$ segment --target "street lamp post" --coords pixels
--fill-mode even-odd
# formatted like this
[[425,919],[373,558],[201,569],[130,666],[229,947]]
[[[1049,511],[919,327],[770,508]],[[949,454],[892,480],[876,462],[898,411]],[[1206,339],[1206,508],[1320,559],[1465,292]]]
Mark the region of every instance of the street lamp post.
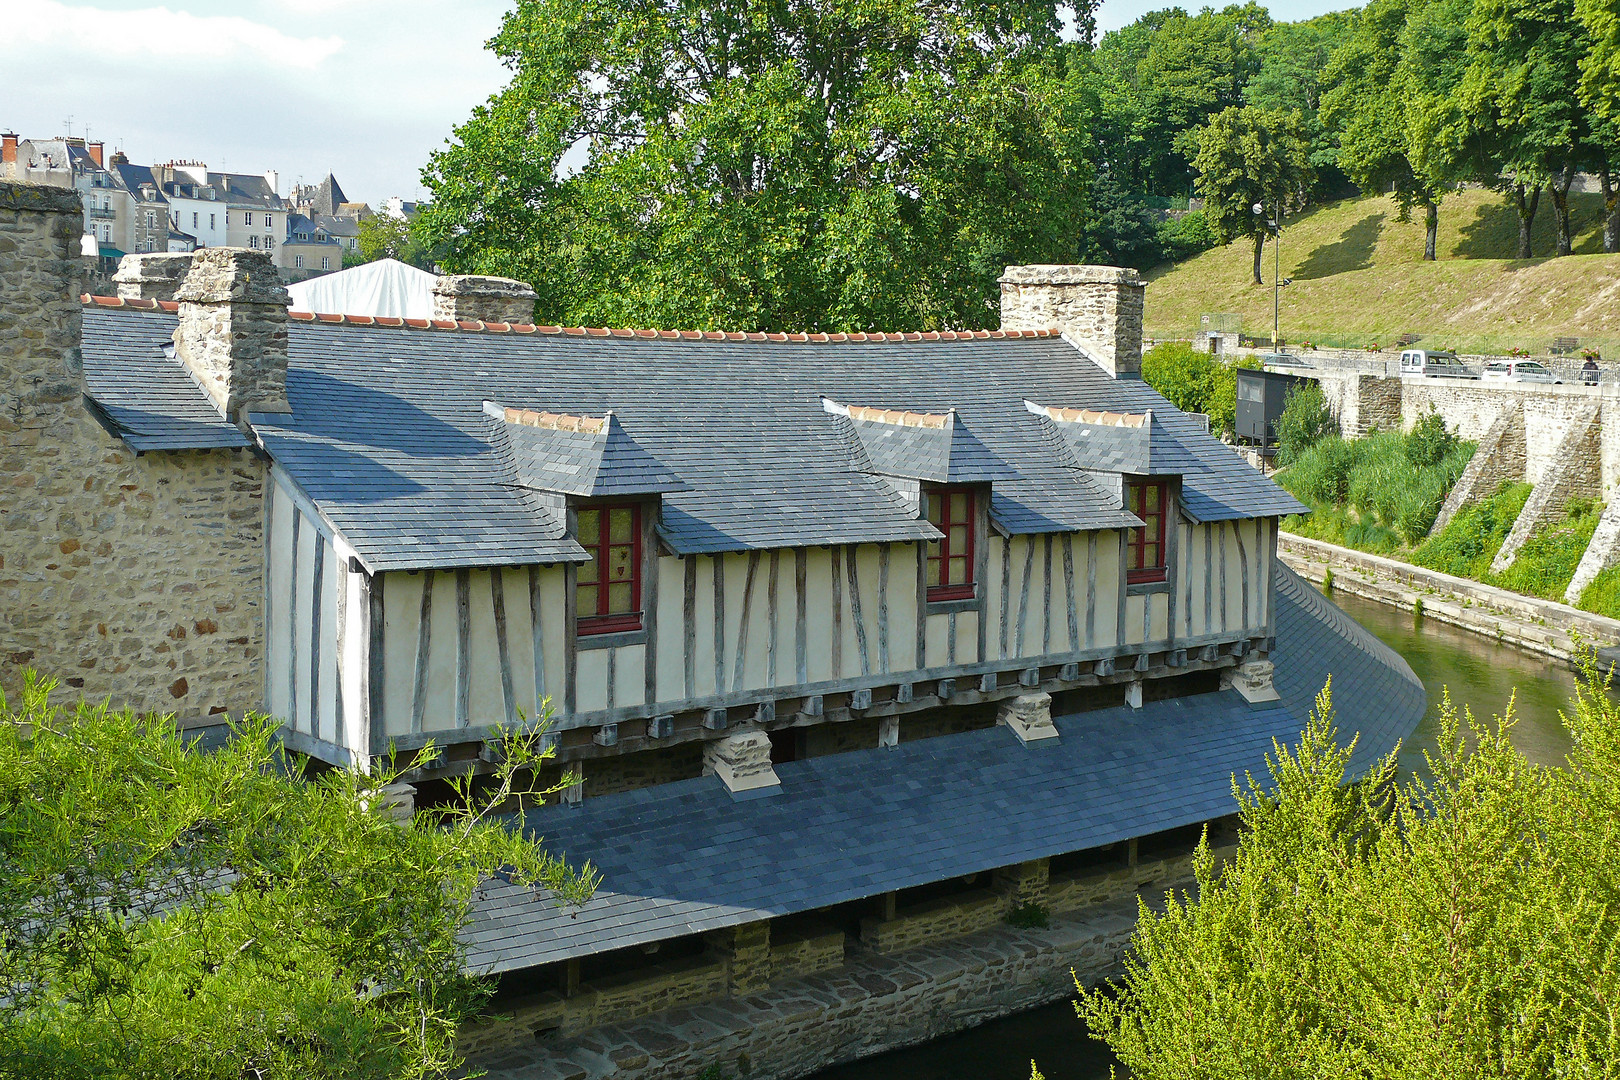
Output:
[[[1273,349],[1277,349],[1280,336],[1280,289],[1286,285],[1291,284],[1291,279],[1283,280],[1280,275],[1280,209],[1277,216],[1265,219],[1265,223],[1273,238],[1274,254],[1274,320],[1272,340]],[[1265,213],[1262,202],[1255,202],[1252,207],[1253,213],[1259,218]]]

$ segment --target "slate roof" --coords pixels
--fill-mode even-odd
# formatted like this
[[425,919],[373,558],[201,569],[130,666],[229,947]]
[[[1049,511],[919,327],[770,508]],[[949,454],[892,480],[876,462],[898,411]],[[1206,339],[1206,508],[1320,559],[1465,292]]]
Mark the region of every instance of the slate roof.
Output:
[[576,866],[588,859],[602,872],[602,886],[583,908],[561,907],[550,897],[500,881],[486,884],[466,934],[473,970],[499,972],[816,908],[1099,845],[1232,814],[1231,776],[1250,772],[1263,779],[1273,739],[1296,742],[1316,694],[1331,674],[1340,737],[1360,736],[1351,767],[1360,773],[1414,730],[1426,707],[1426,691],[1405,661],[1292,572],[1278,565],[1277,704],[1251,707],[1232,690],[1055,718],[1060,738],[1025,747],[1000,727],[777,765],[781,795],[737,803],[713,775],[531,812],[526,825]]
[[151,331],[165,323],[172,332],[175,317],[155,312],[143,319],[130,317],[133,313],[112,313],[89,308],[84,311],[85,329],[82,352],[86,382],[103,423],[115,428],[128,445],[138,452],[185,449],[238,448],[252,445],[247,436],[224,419],[187,368],[164,353],[171,338]]
[[223,196],[221,200],[232,206],[248,204],[279,210],[283,208],[283,202],[264,176],[252,174],[241,174],[222,172],[208,172],[209,184],[219,188]]
[[571,425],[527,421],[528,416],[549,416],[507,409],[495,402],[483,403],[490,420],[490,441],[510,465],[512,482],[525,487],[580,497],[608,497],[652,494],[682,490],[686,485],[630,437],[611,410],[602,418],[558,418],[584,422]]
[[858,406],[852,407],[823,398],[824,410],[839,419],[859,448],[855,462],[863,471],[936,483],[961,484],[1004,482],[1021,479],[1017,471],[985,447],[953,408],[943,413],[896,412]]
[[[483,401],[519,408],[599,416],[612,409],[626,432],[686,486],[663,497],[661,535],[680,555],[806,545],[922,540],[937,536],[883,480],[851,469],[848,436],[823,410],[821,397],[936,413],[953,409],[988,453],[1012,466],[1020,478],[994,484],[991,520],[1006,533],[1073,531],[1139,525],[1099,484],[1056,454],[1023,400],[1132,412],[1151,409],[1197,464],[1183,478],[1183,505],[1201,521],[1296,513],[1300,505],[1139,380],[1115,380],[1056,335],[913,334],[901,342],[837,335],[820,341],[628,332],[570,332],[522,327],[520,333],[407,329],[403,323],[308,316],[291,322],[288,394],[293,414],[252,418],[263,445],[353,544],[370,571],[577,560],[581,549],[516,486],[491,442]],[[87,381],[99,401],[118,364],[119,405],[186,424],[208,407],[199,390],[188,396],[161,350],[176,322],[169,311],[102,311],[92,305],[85,316],[86,351],[106,358]]]

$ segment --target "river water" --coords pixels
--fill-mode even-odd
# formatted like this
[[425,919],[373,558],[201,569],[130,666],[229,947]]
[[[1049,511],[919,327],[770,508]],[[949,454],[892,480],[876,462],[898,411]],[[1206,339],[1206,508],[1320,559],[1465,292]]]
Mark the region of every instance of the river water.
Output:
[[[1512,695],[1517,722],[1511,733],[1512,742],[1531,760],[1544,764],[1559,764],[1571,745],[1558,716],[1573,696],[1574,676],[1567,663],[1530,654],[1487,638],[1371,601],[1340,593],[1332,597],[1340,607],[1407,659],[1429,692],[1430,710],[1420,728],[1402,749],[1400,764],[1407,770],[1423,769],[1423,752],[1438,745],[1437,706],[1446,687],[1459,711],[1465,706],[1486,719],[1502,713]],[[811,1080],[1029,1080],[1032,1059],[1047,1080],[1107,1080],[1113,1059],[1104,1045],[1089,1038],[1070,1001],[1062,1001],[922,1045],[822,1071]]]

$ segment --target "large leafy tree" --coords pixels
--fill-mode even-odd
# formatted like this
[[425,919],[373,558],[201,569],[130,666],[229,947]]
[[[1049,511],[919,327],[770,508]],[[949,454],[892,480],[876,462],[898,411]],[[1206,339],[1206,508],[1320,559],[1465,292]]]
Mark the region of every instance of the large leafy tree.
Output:
[[1423,209],[1425,224],[1425,260],[1437,259],[1438,207],[1449,186],[1431,177],[1414,164],[1408,110],[1413,94],[1408,72],[1400,65],[1400,41],[1411,8],[1422,0],[1373,0],[1357,14],[1352,30],[1342,39],[1323,75],[1329,89],[1323,94],[1321,111],[1324,127],[1338,135],[1337,165],[1365,192],[1390,191],[1403,221],[1409,221],[1415,208]]
[[1140,1080],[1224,1080],[1376,1077],[1388,1080],[1535,1080],[1546,1077],[1613,1077],[1620,1057],[1620,1028],[1614,1013],[1620,981],[1620,709],[1591,665],[1568,719],[1575,747],[1564,768],[1546,769],[1528,763],[1508,741],[1512,718],[1491,725],[1443,708],[1441,745],[1422,776],[1399,776],[1392,755],[1356,783],[1347,783],[1350,750],[1336,740],[1326,692],[1298,746],[1274,754],[1268,780],[1234,784],[1246,833],[1234,859],[1217,875],[1205,849],[1198,859],[1198,893],[1173,899],[1161,915],[1143,905],[1133,958],[1115,995],[1085,994],[1080,1012]]
[[[1309,160],[1309,142],[1299,113],[1248,106],[1229,108],[1213,117],[1197,134],[1198,151],[1194,163],[1198,171],[1197,190],[1205,199],[1205,214],[1224,242],[1248,237],[1254,244],[1253,282],[1261,284],[1261,262],[1265,240],[1286,214],[1302,206],[1315,174]],[[1253,211],[1256,203],[1262,207],[1260,214]]]
[[[420,223],[452,269],[518,276],[536,286],[542,318],[583,323],[816,330],[982,325],[996,320],[994,278],[1006,262],[1070,261],[1079,253],[1090,173],[1089,125],[1096,104],[1083,67],[1084,46],[1062,41],[1052,3],[876,0],[520,0],[490,44],[511,72],[510,83],[462,125],[423,173],[435,201]],[[1077,12],[1083,32],[1090,29],[1090,5]]]
[[0,1078],[176,1077],[186,1080],[299,1077],[345,1080],[444,1077],[456,1072],[456,1026],[486,1004],[489,987],[467,973],[460,935],[478,884],[496,871],[579,900],[593,884],[546,855],[539,845],[487,817],[503,802],[532,790],[538,735],[510,737],[501,769],[484,790],[458,780],[458,797],[409,823],[395,821],[385,791],[393,776],[337,770],[306,776],[279,751],[271,721],[249,718],[222,749],[193,750],[169,718],[144,717],[83,705],[72,711],[48,705],[49,686],[31,677],[11,708],[0,695]]
[[1334,53],[1350,33],[1355,20],[1354,13],[1337,12],[1298,22],[1273,24],[1259,36],[1257,50],[1261,65],[1244,87],[1243,96],[1245,103],[1269,109],[1299,112],[1310,144],[1310,161],[1317,174],[1317,192],[1328,196],[1343,191],[1345,175],[1338,163],[1339,145],[1321,115],[1329,68]]
[[1581,80],[1580,97],[1590,114],[1593,131],[1594,154],[1600,177],[1605,210],[1603,239],[1605,252],[1620,252],[1620,188],[1616,176],[1620,155],[1620,0],[1575,0],[1574,11],[1587,36],[1589,46],[1580,61]]
[[1586,113],[1578,98],[1579,65],[1588,45],[1582,25],[1575,19],[1573,0],[1475,0],[1468,18],[1468,68],[1458,89],[1464,106],[1492,149],[1501,177],[1498,185],[1507,192],[1519,218],[1519,258],[1531,258],[1530,232],[1540,191],[1545,186],[1553,199],[1557,224],[1557,255],[1567,255],[1572,250],[1568,193],[1577,170],[1589,153],[1590,133]]

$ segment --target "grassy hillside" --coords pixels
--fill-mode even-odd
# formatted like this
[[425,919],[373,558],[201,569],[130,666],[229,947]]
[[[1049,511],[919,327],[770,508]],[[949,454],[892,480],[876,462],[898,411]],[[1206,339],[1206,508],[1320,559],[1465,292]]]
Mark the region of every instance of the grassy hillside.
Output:
[[[1387,197],[1364,197],[1318,207],[1285,224],[1281,241],[1281,275],[1295,280],[1281,292],[1281,331],[1286,340],[1339,346],[1388,345],[1402,333],[1421,333],[1426,344],[1468,351],[1499,351],[1518,346],[1541,354],[1554,337],[1574,336],[1603,349],[1606,359],[1620,358],[1620,255],[1602,255],[1599,196],[1572,196],[1576,254],[1565,258],[1508,259],[1516,246],[1516,219],[1501,195],[1471,189],[1452,196],[1441,205],[1436,263],[1424,263],[1422,221],[1398,222],[1396,205]],[[1197,327],[1201,313],[1240,312],[1245,333],[1269,334],[1272,320],[1272,250],[1265,250],[1265,286],[1251,284],[1252,246],[1239,242],[1151,272],[1146,304],[1146,333],[1155,338],[1188,337]],[[1544,195],[1535,226],[1534,251],[1551,253],[1554,228],[1550,202]]]

